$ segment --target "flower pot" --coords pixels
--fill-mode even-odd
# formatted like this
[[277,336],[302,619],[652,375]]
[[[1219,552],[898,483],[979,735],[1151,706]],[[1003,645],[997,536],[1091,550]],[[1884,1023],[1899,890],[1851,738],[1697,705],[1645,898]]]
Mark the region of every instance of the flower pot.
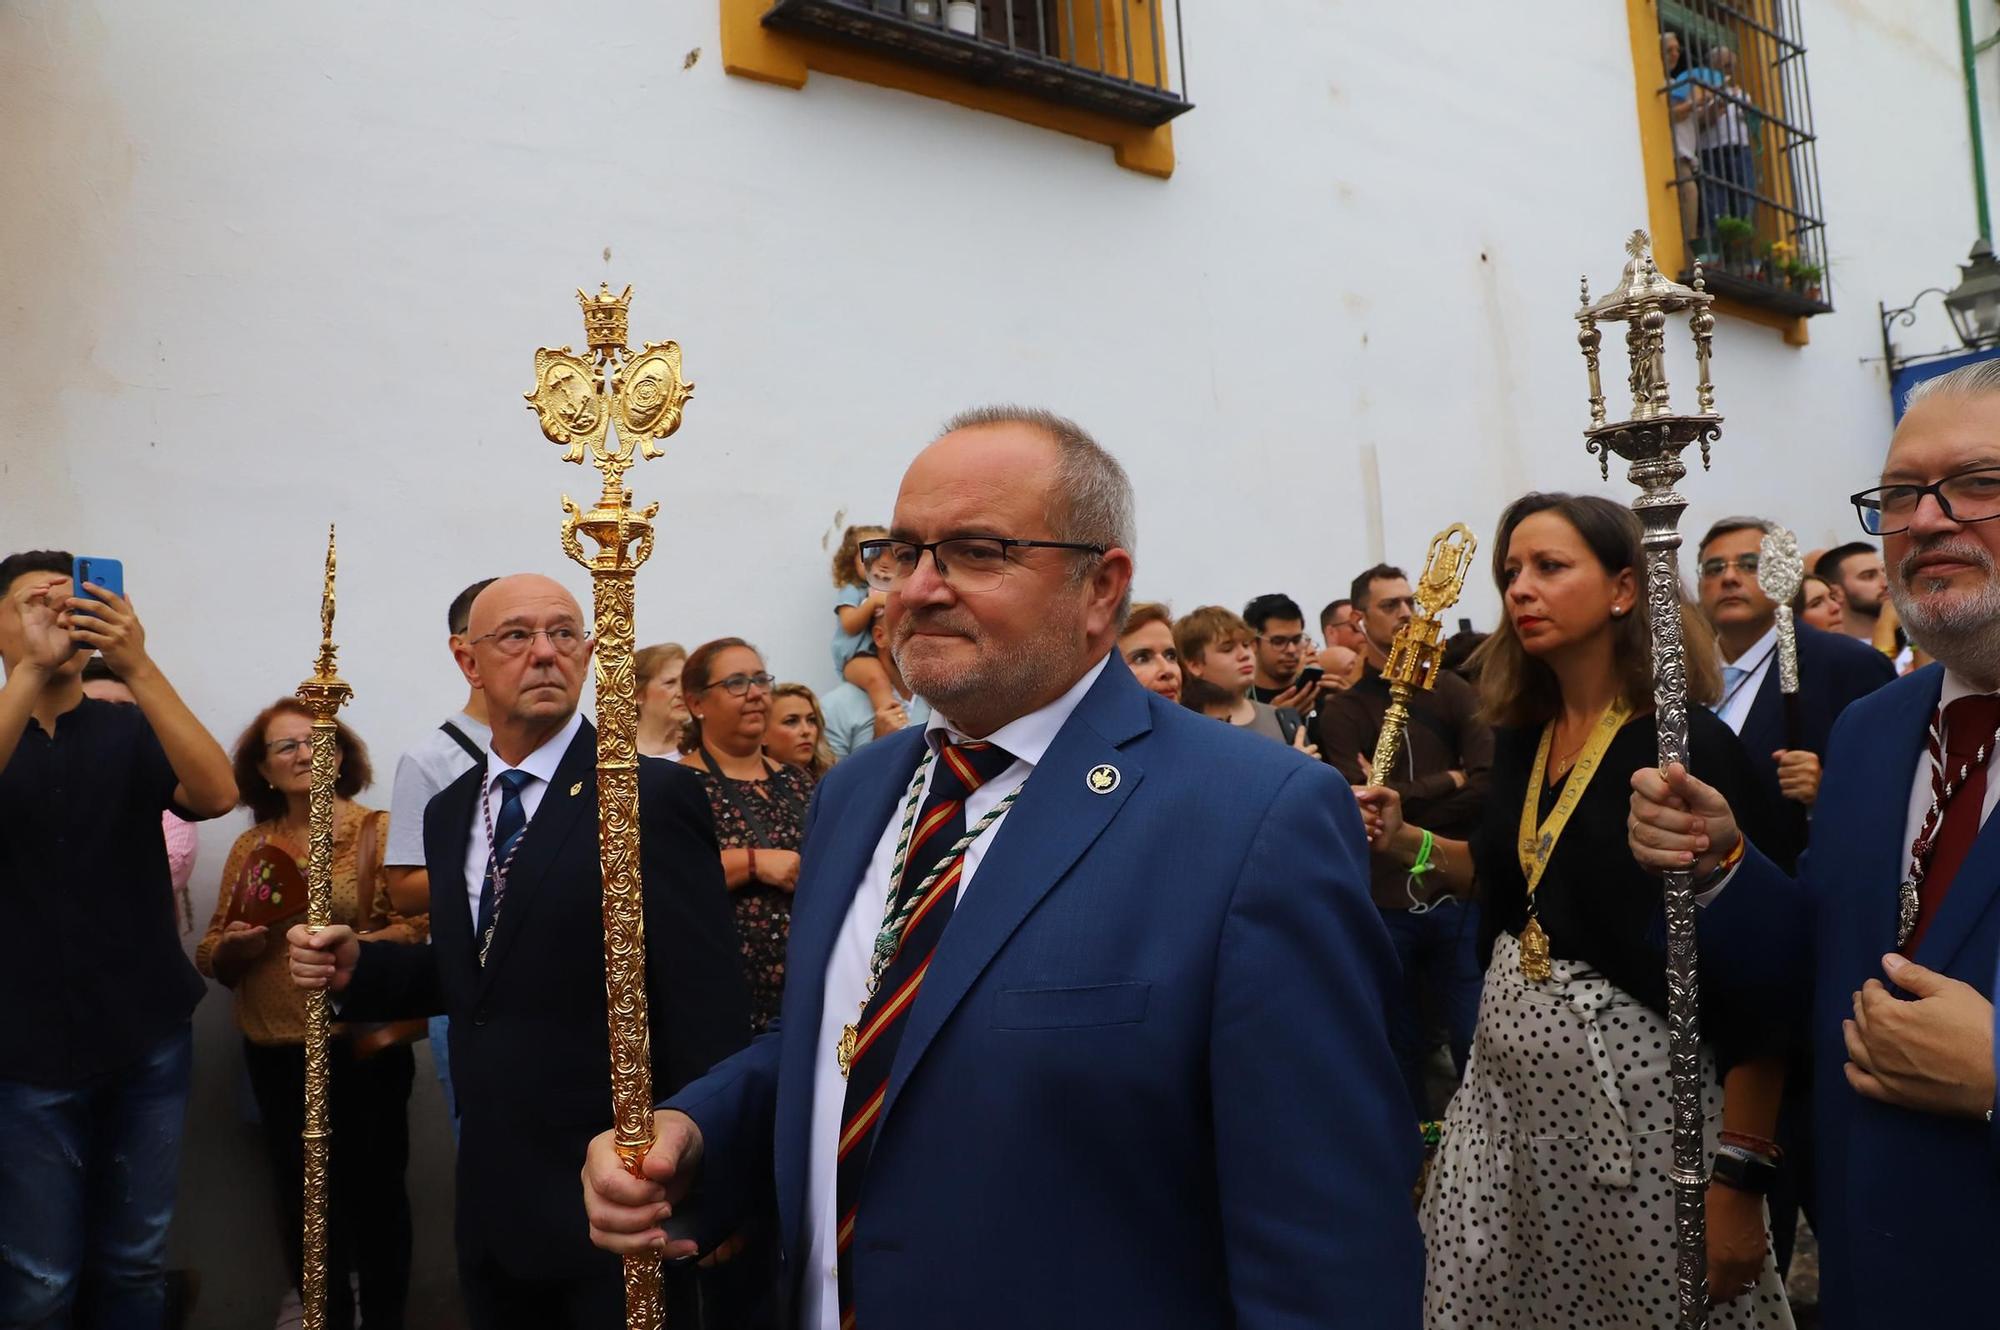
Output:
[[1807,286],[1805,294],[1808,299],[1816,303],[1822,302],[1822,286],[1818,283],[1812,283]]
[[977,37],[979,29],[979,7],[976,0],[945,0],[946,27],[954,33]]

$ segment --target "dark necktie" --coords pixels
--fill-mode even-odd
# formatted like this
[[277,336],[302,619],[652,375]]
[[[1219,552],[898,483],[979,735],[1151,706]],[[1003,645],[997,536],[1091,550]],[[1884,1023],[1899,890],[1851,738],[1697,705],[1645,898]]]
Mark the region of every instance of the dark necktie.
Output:
[[898,949],[859,1020],[859,1033],[846,1086],[836,1174],[838,1283],[842,1330],[854,1326],[853,1278],[849,1254],[860,1187],[874,1141],[896,1051],[933,954],[953,912],[964,865],[964,853],[953,853],[968,829],[964,802],[972,792],[1013,765],[1013,756],[990,742],[945,743],[938,751],[927,795],[913,828],[901,885],[914,892],[934,871],[939,874],[910,917]]
[[502,788],[500,808],[492,826],[493,838],[481,886],[474,939],[475,949],[482,948],[489,928],[493,925],[503,887],[499,885],[512,853],[525,830],[526,818],[520,792],[533,777],[525,771],[511,769],[500,772],[496,780]]
[[[1920,890],[1918,917],[1904,952],[1913,955],[1979,834],[1987,790],[1987,760],[1992,754],[1996,731],[2000,726],[2000,695],[1970,695],[1953,700],[1945,709],[1942,774],[1933,766],[1933,796],[1944,803],[1944,811]],[[1947,801],[1942,787],[1948,780],[1953,788]],[[1934,737],[1930,750],[1936,755],[1939,747]]]

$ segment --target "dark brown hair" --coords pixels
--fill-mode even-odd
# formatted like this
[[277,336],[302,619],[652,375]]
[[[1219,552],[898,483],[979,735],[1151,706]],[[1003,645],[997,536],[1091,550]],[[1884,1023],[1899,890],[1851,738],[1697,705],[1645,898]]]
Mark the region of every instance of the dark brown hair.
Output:
[[1205,714],[1208,707],[1234,706],[1237,700],[1234,694],[1190,672],[1183,671],[1183,675],[1180,702],[1183,707],[1200,714]]
[[[689,653],[681,673],[683,698],[690,701],[695,694],[705,691],[713,681],[711,675],[715,658],[724,651],[734,648],[745,648],[755,652],[756,648],[743,639],[736,637],[726,637],[702,644]],[[684,754],[696,752],[702,745],[701,721],[694,715],[690,704],[690,717],[684,728],[679,744],[680,751]]]
[[1351,604],[1364,609],[1373,602],[1372,587],[1374,582],[1382,580],[1408,580],[1407,574],[1403,569],[1384,563],[1379,563],[1354,577],[1350,587]]
[[[259,768],[266,755],[265,729],[278,714],[290,713],[310,718],[310,713],[299,700],[284,696],[261,710],[236,741],[231,755],[240,801],[259,823],[276,820],[287,812],[287,799],[266,780]],[[334,790],[338,798],[351,798],[372,782],[372,771],[365,744],[343,722],[335,720],[336,739],[341,757],[341,766]]]
[[[1598,496],[1532,492],[1514,501],[1501,517],[1491,551],[1491,570],[1504,604],[1506,564],[1512,536],[1524,519],[1549,512],[1571,525],[1608,575],[1631,570],[1639,593],[1632,613],[1612,621],[1614,660],[1624,698],[1636,713],[1645,713],[1652,708],[1654,686],[1641,523],[1628,507]],[[1563,700],[1554,670],[1523,648],[1510,615],[1503,613],[1498,626],[1468,662],[1478,671],[1484,717],[1495,725],[1530,726],[1543,724],[1559,715]],[[1688,700],[1703,705],[1720,697],[1720,670],[1713,632],[1682,590],[1679,599]]]

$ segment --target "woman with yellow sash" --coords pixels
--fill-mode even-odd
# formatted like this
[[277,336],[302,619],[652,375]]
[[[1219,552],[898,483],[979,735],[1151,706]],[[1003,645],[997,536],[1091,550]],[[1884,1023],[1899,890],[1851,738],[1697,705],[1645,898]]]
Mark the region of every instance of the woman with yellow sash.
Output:
[[[1530,493],[1506,510],[1493,546],[1493,570],[1506,615],[1479,654],[1484,712],[1497,727],[1490,803],[1471,842],[1452,841],[1404,823],[1395,793],[1375,786],[1358,792],[1376,851],[1400,859],[1431,897],[1445,891],[1482,900],[1487,967],[1475,1040],[1462,1085],[1451,1102],[1421,1210],[1428,1246],[1425,1323],[1429,1330],[1469,1327],[1673,1327],[1676,1302],[1663,898],[1659,879],[1634,863],[1625,842],[1629,776],[1657,759],[1640,525],[1628,508],[1598,497]],[[1758,1010],[1730,1003],[1728,977],[1703,973],[1702,1029],[1708,1145],[1773,1159],[1785,1032]],[[1709,1188],[1709,1272],[1716,1330],[1794,1324],[1771,1257],[1759,1169]],[[1754,807],[1760,790],[1734,734],[1701,703],[1719,696],[1719,662],[1709,630],[1683,599],[1691,768]]]

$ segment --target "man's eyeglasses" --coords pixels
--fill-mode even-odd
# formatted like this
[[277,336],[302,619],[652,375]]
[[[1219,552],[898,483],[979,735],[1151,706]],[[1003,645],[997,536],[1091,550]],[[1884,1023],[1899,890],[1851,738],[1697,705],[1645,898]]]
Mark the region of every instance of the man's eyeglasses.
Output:
[[1891,484],[1851,495],[1863,530],[1871,535],[1899,534],[1908,528],[1925,494],[1933,497],[1946,518],[1962,525],[2000,518],[2000,467],[1970,470],[1927,485]]
[[266,745],[267,754],[271,757],[281,759],[290,758],[302,750],[308,753],[313,752],[314,740],[309,736],[304,738],[286,739],[274,742]]
[[532,630],[521,628],[502,629],[472,639],[468,645],[475,646],[484,642],[491,642],[495,650],[506,657],[517,657],[526,653],[536,638],[546,637],[552,649],[560,656],[575,657],[583,651],[590,640],[590,634],[568,626],[560,626],[555,628]]
[[1760,555],[1755,552],[1748,552],[1731,559],[1718,556],[1703,560],[1698,566],[1700,576],[1705,579],[1720,578],[1731,566],[1745,576],[1755,578],[1760,568]]
[[1305,639],[1305,634],[1302,632],[1297,634],[1279,635],[1258,634],[1258,640],[1273,648],[1281,650],[1301,646]]
[[986,537],[964,537],[926,543],[884,539],[862,542],[858,548],[862,561],[886,574],[891,592],[900,588],[916,571],[926,550],[931,553],[939,576],[960,593],[979,593],[994,590],[1002,584],[1012,557],[1010,551],[1021,549],[1056,549],[1103,556],[1107,547],[1083,543]]
[[776,681],[775,676],[765,671],[752,674],[733,674],[710,683],[702,690],[721,688],[733,697],[744,697],[754,688],[769,694]]

